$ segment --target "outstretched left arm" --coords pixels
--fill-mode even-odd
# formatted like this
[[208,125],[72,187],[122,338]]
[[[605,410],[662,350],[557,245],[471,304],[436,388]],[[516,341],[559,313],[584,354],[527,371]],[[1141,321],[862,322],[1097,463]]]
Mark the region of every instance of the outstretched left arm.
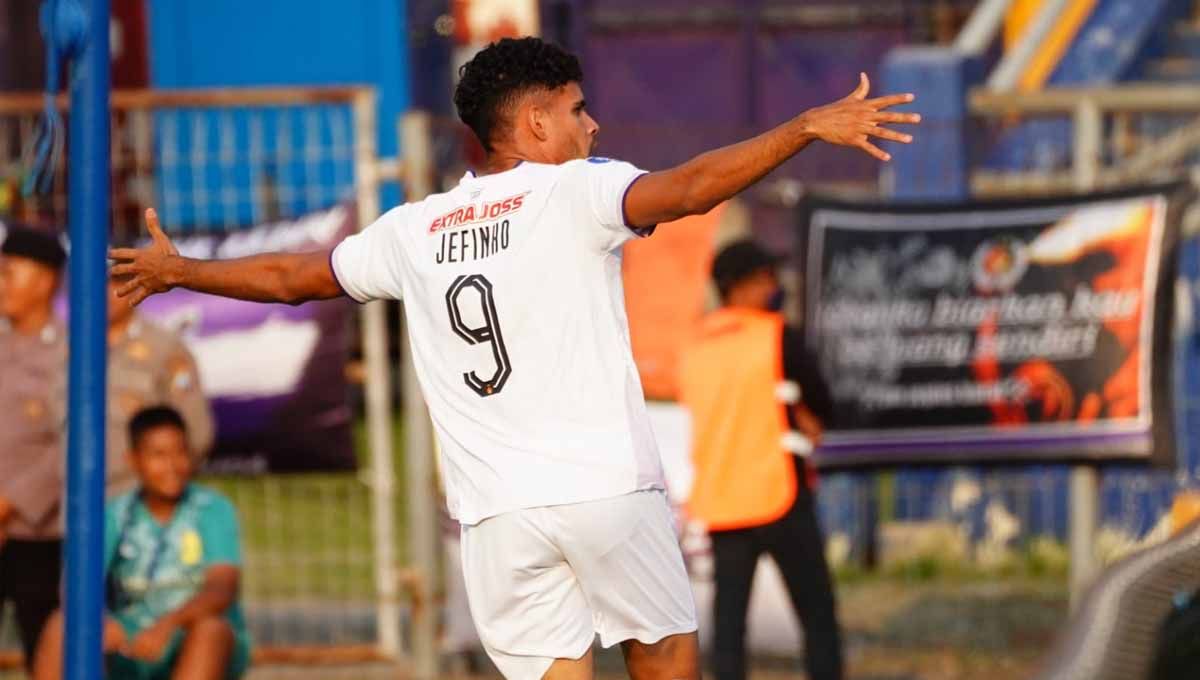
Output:
[[911,102],[916,98],[910,93],[867,99],[870,85],[866,74],[860,74],[860,85],[849,96],[828,105],[812,109],[773,129],[748,140],[707,152],[671,169],[647,174],[632,185],[625,199],[624,210],[632,227],[645,227],[695,214],[702,214],[748,187],[816,140],[858,148],[883,161],[890,161],[890,155],[875,146],[868,138],[873,137],[909,144],[912,136],[882,127],[886,123],[919,123],[919,114],[887,112],[886,108]]

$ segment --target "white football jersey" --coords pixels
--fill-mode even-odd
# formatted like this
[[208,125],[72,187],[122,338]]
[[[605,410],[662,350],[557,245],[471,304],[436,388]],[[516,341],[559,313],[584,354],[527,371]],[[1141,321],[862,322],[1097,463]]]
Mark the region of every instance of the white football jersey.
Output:
[[664,485],[661,466],[630,344],[621,275],[621,245],[640,234],[626,225],[623,207],[625,192],[644,172],[627,163],[592,157],[555,166],[525,162],[505,172],[479,177],[468,173],[453,190],[397,207],[335,249],[331,257],[333,271],[347,295],[361,302],[376,299],[404,299],[417,376],[428,404],[441,451],[440,461],[451,514],[466,525],[512,510],[597,500]]

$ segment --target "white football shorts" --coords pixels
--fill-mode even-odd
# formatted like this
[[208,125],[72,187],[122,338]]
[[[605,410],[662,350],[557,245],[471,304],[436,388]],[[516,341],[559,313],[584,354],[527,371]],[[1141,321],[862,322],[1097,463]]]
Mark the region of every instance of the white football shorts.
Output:
[[674,521],[664,492],[653,489],[602,500],[513,511],[462,528],[462,560],[470,609],[484,648],[507,680],[540,680],[556,658],[579,659],[589,650],[597,634],[605,648],[629,639],[651,644],[671,635],[697,631],[697,621],[692,592],[673,526]]

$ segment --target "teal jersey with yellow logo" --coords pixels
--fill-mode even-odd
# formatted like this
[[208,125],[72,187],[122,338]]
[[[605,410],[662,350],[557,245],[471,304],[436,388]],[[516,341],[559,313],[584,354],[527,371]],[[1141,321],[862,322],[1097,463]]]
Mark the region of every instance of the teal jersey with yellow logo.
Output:
[[[220,564],[241,566],[240,532],[236,512],[230,501],[218,492],[196,484],[189,484],[171,518],[162,524],[148,512],[137,489],[109,501],[106,510],[105,552],[108,612],[129,629],[140,631],[193,598],[203,586],[207,568]],[[246,627],[240,604],[236,601],[225,613],[238,638],[246,642]]]

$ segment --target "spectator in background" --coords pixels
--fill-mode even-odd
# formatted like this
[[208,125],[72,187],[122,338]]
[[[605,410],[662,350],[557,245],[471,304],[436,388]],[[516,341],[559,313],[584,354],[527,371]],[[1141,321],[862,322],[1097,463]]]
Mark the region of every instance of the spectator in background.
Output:
[[[215,680],[240,677],[248,666],[250,645],[238,599],[241,559],[238,521],[232,504],[221,494],[191,482],[193,462],[183,417],[171,407],[156,406],[139,412],[132,418],[129,428],[129,463],[140,486],[108,502],[105,515],[105,569],[108,592],[103,638],[109,678],[164,679],[171,677]],[[33,676],[38,680],[58,679],[62,676],[63,617],[57,612],[48,624],[39,650]]]
[[712,272],[723,306],[703,320],[698,338],[682,352],[679,377],[680,397],[692,416],[694,481],[687,507],[690,516],[706,525],[712,542],[716,588],[714,620],[714,666],[718,680],[741,680],[746,677],[745,632],[752,581],[761,554],[769,553],[777,562],[804,630],[806,667],[811,680],[835,680],[842,677],[842,654],[832,586],[814,506],[815,471],[807,459],[820,435],[820,420],[830,415],[831,399],[814,360],[804,351],[801,333],[787,326],[781,313],[782,297],[773,258],[752,242],[742,240],[727,247],[715,257]]
[[67,359],[66,328],[53,314],[52,303],[67,254],[53,235],[15,225],[8,229],[0,249],[0,614],[6,602],[13,602],[22,645],[28,665],[47,617],[58,607],[62,528],[59,514],[63,483],[66,363]]
[[136,482],[124,452],[129,451],[128,426],[133,415],[147,406],[167,403],[181,414],[187,426],[189,449],[194,457],[195,470],[199,468],[213,442],[214,431],[212,415],[208,401],[202,391],[194,359],[179,337],[145,319],[134,311],[128,299],[114,294],[119,282],[110,279],[108,301],[109,333],[107,450],[108,454],[107,490],[110,497],[129,490]]

